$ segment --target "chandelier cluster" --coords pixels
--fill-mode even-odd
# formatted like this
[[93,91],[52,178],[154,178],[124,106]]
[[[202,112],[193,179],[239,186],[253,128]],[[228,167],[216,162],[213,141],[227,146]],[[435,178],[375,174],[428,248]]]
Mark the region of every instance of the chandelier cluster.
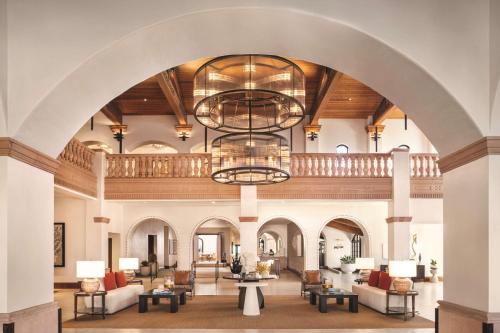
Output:
[[301,69],[294,63],[284,58],[268,55],[230,55],[216,58],[206,63],[197,70],[194,79],[194,113],[196,120],[208,128],[229,133],[212,141],[212,179],[220,183],[246,185],[279,183],[290,178],[290,153],[287,140],[283,137],[273,133],[295,126],[303,120],[305,112],[305,76]]

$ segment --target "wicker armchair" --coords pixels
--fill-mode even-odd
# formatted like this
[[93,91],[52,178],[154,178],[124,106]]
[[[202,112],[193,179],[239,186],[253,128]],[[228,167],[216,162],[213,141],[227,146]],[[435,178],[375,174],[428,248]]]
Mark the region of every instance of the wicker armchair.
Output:
[[[301,296],[306,296],[306,295],[310,290],[312,288],[320,287],[321,285],[324,281],[324,279],[323,275],[320,270],[307,270],[302,273],[301,290]],[[320,281],[318,282],[314,282],[308,281],[307,276],[307,275],[313,273],[319,273],[320,275]]]
[[[174,273],[174,283],[176,288],[184,288],[188,294],[189,293],[190,293],[190,297],[193,298],[195,294],[195,280],[193,271],[185,270],[176,270]],[[186,276],[187,274],[187,278],[186,280]]]

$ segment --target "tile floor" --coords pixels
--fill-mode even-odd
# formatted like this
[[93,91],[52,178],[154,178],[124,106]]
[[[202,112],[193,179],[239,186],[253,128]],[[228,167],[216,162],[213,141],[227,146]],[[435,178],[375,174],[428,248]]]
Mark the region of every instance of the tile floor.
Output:
[[[234,286],[234,281],[226,280],[220,278],[216,284],[212,268],[198,268],[197,272],[198,276],[196,282],[196,295],[237,295],[237,290]],[[415,288],[419,291],[420,295],[417,299],[417,307],[421,316],[434,321],[434,310],[437,305],[436,301],[442,298],[442,283],[433,284],[429,283],[415,283]],[[430,333],[435,331],[432,329],[393,329],[335,330],[227,330],[227,332],[244,333],[258,333],[262,332],[273,333],[285,333],[290,332],[297,333],[313,331],[319,333],[382,333],[386,332],[391,333]],[[300,280],[296,275],[290,272],[284,271],[279,280],[269,282],[269,286],[263,289],[264,295],[287,295],[300,294]],[[138,329],[63,329],[64,333],[161,333],[165,332],[176,333],[189,333],[216,332],[221,330],[196,330],[188,329],[184,330]],[[73,304],[73,290],[59,290],[55,295],[55,299],[59,303],[63,310],[63,321],[72,318]],[[335,286],[350,290],[356,275],[341,274],[337,274],[330,271],[324,271],[324,274],[333,280]],[[152,287],[149,279],[145,279],[145,289]],[[229,272],[227,268],[219,270],[221,275]],[[153,281],[153,286],[162,280]]]

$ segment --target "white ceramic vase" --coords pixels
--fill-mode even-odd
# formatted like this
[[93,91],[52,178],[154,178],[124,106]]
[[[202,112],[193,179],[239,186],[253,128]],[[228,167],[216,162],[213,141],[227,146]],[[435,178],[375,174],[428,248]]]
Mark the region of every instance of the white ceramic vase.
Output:
[[342,272],[347,273],[345,274],[350,274],[355,271],[356,267],[355,264],[349,264],[341,263],[341,268]]

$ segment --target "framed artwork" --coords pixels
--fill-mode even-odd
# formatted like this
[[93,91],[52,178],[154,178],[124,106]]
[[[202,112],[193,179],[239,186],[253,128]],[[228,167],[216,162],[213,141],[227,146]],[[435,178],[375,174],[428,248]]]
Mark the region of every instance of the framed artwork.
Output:
[[54,267],[65,267],[65,223],[54,223]]

